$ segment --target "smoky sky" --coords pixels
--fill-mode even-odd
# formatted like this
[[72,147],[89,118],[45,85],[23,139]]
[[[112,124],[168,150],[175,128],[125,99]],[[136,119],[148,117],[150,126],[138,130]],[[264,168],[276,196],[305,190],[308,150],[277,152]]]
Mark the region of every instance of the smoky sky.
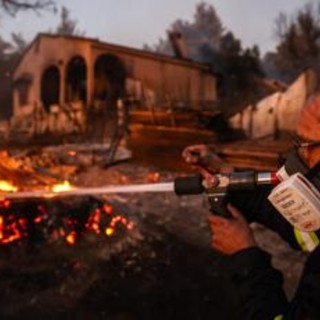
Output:
[[[192,21],[196,4],[200,2],[196,0],[93,0],[56,0],[57,6],[66,6],[71,11],[71,18],[78,22],[78,29],[85,31],[86,36],[117,44],[140,48],[145,44],[151,45],[157,43],[158,39],[166,36],[166,31],[175,20],[179,19]],[[214,6],[225,28],[233,32],[236,37],[240,38],[244,46],[258,45],[263,53],[274,48],[276,41],[274,34],[275,20],[281,11],[290,16],[299,9],[303,8],[307,1],[303,0],[208,0],[204,2]],[[9,41],[11,32],[21,32],[29,41],[39,32],[54,30],[59,20],[59,14],[53,14],[48,12],[30,13],[20,13],[14,18],[1,14],[0,19],[0,35]],[[310,3],[320,3],[316,0],[311,0]]]

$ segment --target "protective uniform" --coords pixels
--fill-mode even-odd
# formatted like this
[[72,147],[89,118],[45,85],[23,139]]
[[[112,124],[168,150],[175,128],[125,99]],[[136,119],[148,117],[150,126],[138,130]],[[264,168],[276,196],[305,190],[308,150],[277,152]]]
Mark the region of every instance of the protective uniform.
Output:
[[238,252],[230,257],[230,267],[229,271],[240,297],[240,302],[243,307],[243,313],[239,318],[245,320],[285,320],[289,319],[302,320],[320,320],[320,248],[319,243],[320,235],[320,231],[307,233],[293,228],[274,208],[267,199],[271,189],[267,187],[256,191],[231,193],[228,200],[241,211],[246,217],[249,222],[258,222],[275,231],[295,249],[306,251],[310,252],[296,293],[292,301],[288,302],[282,287],[283,281],[281,273],[272,267],[271,262],[271,257],[268,253],[257,247],[243,250]]

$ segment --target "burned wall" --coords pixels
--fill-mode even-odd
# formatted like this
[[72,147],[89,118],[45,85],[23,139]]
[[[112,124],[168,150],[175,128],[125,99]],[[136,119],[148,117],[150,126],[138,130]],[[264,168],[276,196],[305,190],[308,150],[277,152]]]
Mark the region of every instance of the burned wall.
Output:
[[[14,80],[18,81],[25,74],[29,74],[31,79],[26,90],[27,96],[23,101],[19,98],[19,90],[14,90],[14,119],[11,123],[20,125],[27,116],[30,122],[38,122],[32,126],[41,130],[58,131],[62,132],[76,130],[85,126],[86,118],[86,111],[93,107],[104,108],[114,107],[118,99],[133,98],[140,107],[156,107],[161,108],[184,107],[199,108],[216,100],[216,81],[207,66],[184,60],[180,60],[136,49],[107,44],[94,39],[49,35],[39,35],[30,46],[22,58],[14,74]],[[135,89],[128,91],[129,84]]]
[[[168,104],[169,100],[175,106],[181,106],[198,107],[206,101],[215,101],[217,98],[215,79],[203,65],[181,61],[178,62],[174,59],[162,56],[156,57],[152,54],[138,50],[130,51],[124,49],[121,51],[109,48],[108,52],[116,56],[124,63],[128,78],[132,83],[136,82],[136,87],[140,87],[138,91],[140,96],[134,97],[141,100],[145,100],[157,107],[161,107]],[[106,49],[101,46],[95,48],[92,60],[96,60]]]
[[270,136],[277,137],[281,132],[294,131],[296,130],[298,120],[301,109],[308,98],[315,90],[317,85],[317,78],[315,73],[311,70],[308,70],[301,74],[289,87],[286,91],[279,91],[263,98],[258,103],[249,106],[241,112],[232,117],[230,121],[233,127],[243,129],[250,138],[260,138]]

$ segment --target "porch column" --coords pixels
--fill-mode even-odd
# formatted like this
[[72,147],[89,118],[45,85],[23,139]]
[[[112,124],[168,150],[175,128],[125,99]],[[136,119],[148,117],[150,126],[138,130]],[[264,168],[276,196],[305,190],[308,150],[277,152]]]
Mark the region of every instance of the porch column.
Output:
[[86,81],[87,85],[87,105],[89,108],[92,107],[93,102],[94,90],[94,64],[92,60],[88,61],[86,61],[87,67],[87,77]]
[[60,88],[59,99],[59,103],[60,105],[64,105],[66,101],[66,67],[64,62],[63,61],[59,61],[60,79]]

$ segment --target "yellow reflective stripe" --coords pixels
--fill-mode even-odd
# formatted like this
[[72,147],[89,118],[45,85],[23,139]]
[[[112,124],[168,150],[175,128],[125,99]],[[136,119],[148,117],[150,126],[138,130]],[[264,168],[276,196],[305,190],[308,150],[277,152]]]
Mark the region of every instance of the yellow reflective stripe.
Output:
[[310,236],[312,239],[316,247],[317,246],[318,246],[320,242],[320,241],[316,233],[314,232],[310,232],[310,234],[309,232]]
[[302,250],[306,252],[310,252],[314,250],[319,244],[319,239],[316,234],[315,232],[304,232],[294,228],[294,231],[295,237]]
[[299,245],[303,251],[308,251],[307,249],[304,241],[299,230],[295,228],[294,229],[294,234],[297,241]]
[[279,315],[275,317],[274,320],[282,320],[283,319],[283,315]]

